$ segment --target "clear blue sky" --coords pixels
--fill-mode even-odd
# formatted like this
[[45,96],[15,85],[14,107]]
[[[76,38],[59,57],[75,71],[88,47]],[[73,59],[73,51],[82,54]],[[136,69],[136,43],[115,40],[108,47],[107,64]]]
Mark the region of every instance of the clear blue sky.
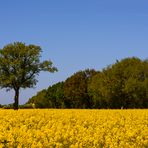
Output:
[[[110,64],[114,63],[117,59],[119,60],[123,58],[135,56],[144,59],[148,58],[148,0],[0,0],[0,48],[9,43],[16,41],[24,42],[27,44],[35,44],[41,46],[43,51],[42,55],[42,59],[51,59],[60,71],[54,74],[45,73],[41,73],[38,79],[39,81],[35,89],[31,89],[21,90],[20,101],[21,104],[26,102],[31,97],[37,93],[37,91],[41,90],[57,82],[64,80],[75,72],[89,68],[93,68],[97,70],[100,70]],[[5,90],[0,90],[0,104],[13,103],[14,92],[5,92]]]

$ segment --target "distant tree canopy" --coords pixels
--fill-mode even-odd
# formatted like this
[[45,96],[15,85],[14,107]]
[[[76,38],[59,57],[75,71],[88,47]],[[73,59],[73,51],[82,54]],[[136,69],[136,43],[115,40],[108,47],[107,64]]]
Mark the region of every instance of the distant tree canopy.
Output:
[[47,108],[148,108],[148,60],[141,60],[135,57],[130,58],[126,58],[111,65],[106,67],[101,71],[89,70],[89,69],[75,73],[64,82],[61,82],[49,87],[48,89],[40,92],[35,96],[30,99],[28,103],[35,103],[38,108],[42,107]]
[[47,61],[40,62],[41,53],[41,49],[39,46],[33,45],[25,45],[24,43],[18,42],[14,42],[13,44],[9,44],[3,47],[3,49],[0,49],[0,86],[1,88],[5,88],[8,90],[12,89],[15,91],[14,104],[14,109],[18,109],[19,101],[19,92],[20,88],[30,88],[34,86],[37,82],[36,75],[38,75],[40,71],[45,71],[52,72],[57,71],[57,68],[53,67],[51,61]]
[[92,69],[93,70],[86,69],[88,70],[82,71],[80,71],[76,73],[67,79],[64,84],[64,91],[65,101],[66,107],[71,108],[91,108],[92,106],[92,101],[90,97],[89,98],[88,89],[88,83],[91,78],[97,73],[96,71]]
[[27,104],[34,103],[36,108],[64,108],[63,104],[64,100],[64,93],[63,88],[64,84],[63,82],[59,82],[59,83],[52,85],[54,86],[49,86],[49,87],[46,91],[45,89],[37,93],[37,95],[32,97],[27,103]]
[[104,107],[111,108],[122,108],[120,107],[129,108],[147,108],[148,106],[148,61],[143,61],[137,58],[133,57],[134,58],[128,58],[124,59],[119,62],[118,61],[114,64],[106,68],[100,73],[94,76],[89,86],[89,93],[92,93],[91,94],[96,106],[93,107],[98,108]]
[[[88,82],[92,76],[96,74],[96,72],[97,71],[88,69],[84,71],[80,71],[74,74],[70,77],[64,82],[60,82],[49,87],[46,91],[44,90],[40,92],[35,96],[30,99],[29,100],[27,103],[35,103],[36,107],[41,108],[39,107],[48,108],[46,107],[53,108],[91,108],[92,105],[91,98],[89,98],[89,95],[87,90]],[[44,91],[45,93],[45,94],[43,93]],[[42,101],[42,105],[41,103]]]

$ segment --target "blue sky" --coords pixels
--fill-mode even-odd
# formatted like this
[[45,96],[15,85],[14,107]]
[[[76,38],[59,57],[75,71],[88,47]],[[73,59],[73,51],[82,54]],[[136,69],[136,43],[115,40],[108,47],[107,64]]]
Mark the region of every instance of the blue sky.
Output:
[[[135,56],[144,59],[148,58],[148,0],[74,0],[0,0],[0,48],[9,43],[20,41],[29,44],[40,45],[43,51],[42,56],[42,60],[46,59],[50,59],[59,70],[60,71],[54,74],[45,73],[41,73],[38,78],[39,82],[34,89],[21,90],[20,99],[20,104],[24,103],[31,97],[37,93],[37,91],[41,90],[57,82],[62,81],[76,72],[88,68],[93,68],[97,70],[100,70],[110,64],[114,63],[116,59],[120,60],[126,57],[130,57]],[[4,90],[0,90],[0,104],[13,103],[14,91],[6,92]]]

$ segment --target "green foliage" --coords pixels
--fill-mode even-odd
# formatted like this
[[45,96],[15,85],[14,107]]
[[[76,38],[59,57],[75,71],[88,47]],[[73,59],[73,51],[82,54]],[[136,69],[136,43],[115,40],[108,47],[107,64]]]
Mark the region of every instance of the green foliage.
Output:
[[2,105],[2,108],[5,109],[13,109],[13,104],[9,104],[5,105]]
[[92,101],[88,93],[88,83],[92,76],[96,74],[96,71],[94,70],[90,70],[88,69],[84,71],[80,71],[76,73],[67,79],[64,84],[64,91],[65,101],[66,107],[71,108],[91,108],[92,106]]
[[35,109],[35,105],[32,103],[29,104],[19,105],[19,109]]
[[49,101],[49,105],[50,104],[52,108],[65,108],[64,101],[64,82],[60,82],[48,88],[47,90],[46,97],[45,95],[46,99],[50,100]]
[[41,91],[37,93],[37,95],[31,98],[27,103],[35,103],[35,106],[38,108],[91,108],[92,106],[92,102],[87,91],[87,89],[88,83],[92,76],[96,74],[96,71],[86,69],[88,70],[82,71],[80,71],[76,73],[70,77],[64,82],[60,82],[51,86],[46,90]]
[[43,90],[39,92],[38,92],[36,96],[34,96],[30,99],[29,100],[27,103],[28,104],[33,104],[34,103],[36,108],[45,108],[43,107],[48,106],[48,104],[47,100],[45,96],[46,94],[46,90],[45,89]]
[[62,82],[58,82],[60,83],[55,84],[52,86],[50,86],[46,91],[45,89],[37,93],[37,95],[32,97],[32,99],[31,97],[27,103],[34,103],[36,108],[64,108],[64,94],[63,87],[64,83]]
[[34,103],[39,108],[148,108],[148,60],[143,61],[135,57],[130,58],[126,58],[120,61],[116,61],[116,63],[105,68],[101,72],[97,72],[94,70],[90,70],[88,69],[83,71],[79,71],[72,75],[71,77],[67,78],[65,82],[61,82],[49,87],[48,89],[40,92],[35,96],[30,99],[29,103]]
[[124,59],[119,62],[118,61],[114,64],[110,66],[105,69],[99,74],[94,77],[93,78],[91,82],[89,87],[89,91],[93,96],[93,101],[94,99],[98,103],[100,107],[102,107],[102,103],[105,103],[106,108],[122,108],[120,107],[129,108],[137,108],[148,107],[148,96],[147,98],[148,87],[147,83],[148,79],[148,62],[144,61],[142,61],[139,59],[134,57],[132,58],[128,58]]
[[14,42],[13,44],[9,44],[3,47],[4,48],[0,50],[0,87],[2,88],[6,88],[7,90],[14,89],[15,91],[15,96],[14,101],[15,99],[14,108],[17,109],[18,109],[18,104],[19,92],[20,88],[30,88],[35,86],[37,82],[36,75],[38,75],[40,71],[44,71],[53,72],[58,70],[56,68],[52,66],[52,62],[50,61],[45,61],[41,62],[40,59],[41,55],[41,49],[39,46],[33,45],[25,45],[24,43],[18,42]]

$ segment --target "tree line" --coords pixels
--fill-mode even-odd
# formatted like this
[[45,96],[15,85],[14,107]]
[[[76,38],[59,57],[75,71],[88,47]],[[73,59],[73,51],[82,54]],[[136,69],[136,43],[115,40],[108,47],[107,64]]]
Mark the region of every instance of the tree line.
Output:
[[40,59],[42,50],[40,46],[32,45],[34,44],[27,45],[21,42],[13,42],[15,43],[8,44],[1,49],[0,50],[0,89],[6,88],[7,91],[13,89],[15,93],[14,98],[14,104],[10,104],[9,107],[13,107],[17,111],[19,107],[24,108],[31,108],[29,107],[38,108],[148,108],[148,59],[142,60],[136,57],[126,58],[119,61],[118,60],[113,64],[108,66],[101,71],[97,71],[93,69],[87,69],[82,71],[78,71],[68,78],[63,82],[60,82],[51,86],[47,89],[45,89],[37,93],[37,95],[30,98],[26,104],[19,106],[19,97],[20,89],[31,88],[35,86],[37,82],[36,76],[42,71],[50,72],[52,73],[58,70],[55,66],[54,68],[52,61],[50,60],[41,61]]
[[49,87],[39,92],[29,100],[26,104],[33,104],[37,108],[91,108],[89,109],[96,108],[116,108],[114,109],[123,108],[148,108],[148,60],[142,60],[136,57],[132,57],[130,58],[126,58],[119,61],[118,60],[113,64],[108,66],[101,71],[97,71],[93,69],[87,69],[83,71],[79,71],[75,73],[64,81],[65,82],[60,82]]

